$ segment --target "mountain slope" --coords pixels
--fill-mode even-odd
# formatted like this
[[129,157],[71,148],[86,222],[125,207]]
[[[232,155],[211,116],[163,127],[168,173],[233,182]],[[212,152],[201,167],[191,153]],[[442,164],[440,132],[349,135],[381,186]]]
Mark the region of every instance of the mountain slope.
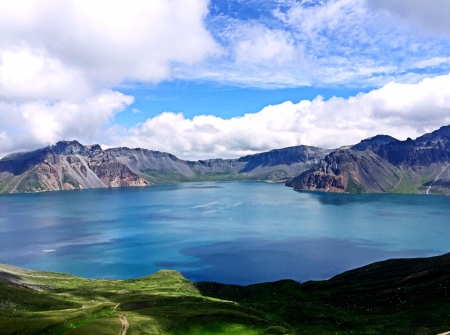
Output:
[[342,335],[359,334],[425,334],[434,335],[450,331],[448,320],[450,313],[450,253],[442,256],[428,258],[387,260],[346,272],[325,281],[310,281],[303,284],[290,280],[244,286],[222,284],[211,282],[192,283],[175,271],[160,271],[152,275],[128,280],[89,280],[67,274],[26,270],[0,264],[0,334],[108,334],[121,333],[121,320],[126,320],[130,334],[190,335],[197,334],[233,334],[237,335],[290,334]]
[[329,151],[318,148],[304,146],[292,147],[244,157],[237,159],[217,159],[198,161],[186,161],[179,159],[172,154],[144,149],[115,148],[104,150],[98,145],[84,146],[76,141],[61,141],[54,145],[31,152],[11,154],[0,160],[0,193],[34,192],[54,190],[63,190],[110,187],[145,186],[158,183],[169,183],[185,181],[212,180],[230,180],[251,179],[274,180],[291,178],[318,163]]
[[349,149],[336,151],[329,154],[316,166],[304,172],[285,184],[297,190],[314,190],[331,192],[370,193],[390,192],[407,193],[441,194],[450,195],[450,126],[446,126],[429,134],[425,134],[415,140],[409,139],[402,141],[383,135],[362,141]]

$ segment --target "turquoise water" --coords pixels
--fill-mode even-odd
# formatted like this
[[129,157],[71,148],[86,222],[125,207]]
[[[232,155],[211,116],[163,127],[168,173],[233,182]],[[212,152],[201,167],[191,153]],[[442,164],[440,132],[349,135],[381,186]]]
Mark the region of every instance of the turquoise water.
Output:
[[450,220],[450,197],[384,194],[372,195],[329,194],[294,191],[282,185],[259,182],[206,182],[136,188],[106,189],[30,194],[0,195],[0,263],[35,269],[66,272],[91,278],[128,278],[146,275],[161,269],[176,269],[192,281],[210,280],[228,283],[246,284],[290,278],[300,281],[328,278],[341,272],[376,261],[391,258],[429,256],[449,252]]

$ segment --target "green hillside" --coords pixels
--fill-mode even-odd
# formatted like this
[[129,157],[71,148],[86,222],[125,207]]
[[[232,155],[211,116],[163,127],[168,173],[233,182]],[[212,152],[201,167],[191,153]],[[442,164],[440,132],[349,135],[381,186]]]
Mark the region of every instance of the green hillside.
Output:
[[150,276],[129,280],[89,280],[65,274],[25,270],[0,264],[0,334],[208,334],[385,334],[437,334],[450,331],[450,254],[442,256],[422,259],[389,260],[350,271],[326,281],[307,282],[302,284],[289,280],[245,286],[226,285],[215,283],[192,283],[175,271],[160,271]]

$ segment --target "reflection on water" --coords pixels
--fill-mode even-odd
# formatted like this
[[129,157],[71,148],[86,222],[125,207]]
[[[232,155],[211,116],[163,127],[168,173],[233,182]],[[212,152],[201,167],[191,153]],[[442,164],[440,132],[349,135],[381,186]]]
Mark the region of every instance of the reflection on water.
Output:
[[[329,238],[302,239],[298,238],[279,241],[269,241],[261,239],[245,239],[194,247],[182,250],[184,254],[196,257],[199,261],[193,266],[201,266],[201,269],[181,271],[183,274],[195,281],[213,281],[218,275],[223,283],[232,283],[249,284],[262,281],[266,282],[280,279],[280,274],[284,275],[286,279],[292,279],[300,281],[327,279],[346,270],[351,269],[384,259],[426,256],[436,255],[437,251],[433,250],[387,250],[385,245],[368,241],[357,241]],[[168,268],[182,267],[190,264],[175,264],[161,262],[159,266]]]
[[301,281],[328,278],[343,271],[372,262],[394,257],[428,256],[447,252],[450,229],[450,197],[395,195],[361,195],[296,192],[282,185],[259,182],[204,182],[148,187],[31,194],[0,195],[0,262],[29,268],[68,272],[85,277],[127,278],[145,275],[164,268],[177,269],[191,280],[207,280],[243,284],[289,278]]

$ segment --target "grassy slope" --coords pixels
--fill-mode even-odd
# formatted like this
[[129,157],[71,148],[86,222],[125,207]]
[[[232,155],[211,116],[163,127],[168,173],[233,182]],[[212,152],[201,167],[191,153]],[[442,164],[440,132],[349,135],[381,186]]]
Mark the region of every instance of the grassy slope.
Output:
[[450,253],[443,256],[425,259],[397,260],[376,263],[363,268],[347,272],[328,281],[300,283],[290,280],[246,286],[224,285],[216,283],[191,283],[174,271],[161,271],[153,275],[131,280],[120,281],[104,280],[89,280],[64,274],[22,270],[0,265],[0,326],[0,334],[118,334],[121,328],[119,315],[126,315],[130,326],[127,334],[292,334],[434,334],[450,330]]

